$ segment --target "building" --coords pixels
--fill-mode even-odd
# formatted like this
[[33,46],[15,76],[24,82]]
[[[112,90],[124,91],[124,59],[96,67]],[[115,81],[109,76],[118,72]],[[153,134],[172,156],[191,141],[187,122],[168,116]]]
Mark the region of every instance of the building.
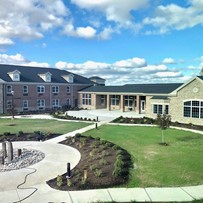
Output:
[[104,108],[108,110],[132,111],[138,114],[142,114],[148,117],[155,118],[159,114],[164,114],[162,113],[170,114],[172,118],[172,121],[176,121],[184,123],[191,123],[201,125],[203,125],[203,76],[198,76],[193,78],[189,81],[183,84],[182,83],[160,84],[132,84],[121,86],[91,86],[80,91],[79,92],[79,106],[84,108],[91,109],[100,109]]
[[94,84],[91,80],[76,74],[71,73],[64,70],[62,70],[51,68],[27,67],[23,66],[9,65],[0,64],[0,113],[5,113],[9,112],[13,107],[17,112],[28,111],[43,110],[62,107],[63,106],[70,106],[74,107],[78,106],[78,90],[85,88]]
[[60,108],[64,106],[80,107],[88,109],[106,109],[110,111],[114,110],[127,111],[133,111],[137,114],[142,114],[148,117],[155,118],[159,114],[167,113],[171,115],[173,121],[203,125],[203,71],[197,76],[185,83],[146,84],[129,84],[121,86],[105,86],[105,80],[99,77],[95,76],[88,79],[79,75],[62,70],[51,68],[27,67],[23,66],[7,65],[2,64],[0,67],[0,113],[7,113],[14,109],[19,112],[41,110],[49,110],[55,108]]

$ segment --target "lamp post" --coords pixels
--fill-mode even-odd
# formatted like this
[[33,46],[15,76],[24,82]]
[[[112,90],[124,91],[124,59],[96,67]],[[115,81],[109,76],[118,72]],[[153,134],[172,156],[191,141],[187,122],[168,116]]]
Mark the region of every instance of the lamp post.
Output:
[[12,101],[12,119],[14,119],[14,91],[11,91]]

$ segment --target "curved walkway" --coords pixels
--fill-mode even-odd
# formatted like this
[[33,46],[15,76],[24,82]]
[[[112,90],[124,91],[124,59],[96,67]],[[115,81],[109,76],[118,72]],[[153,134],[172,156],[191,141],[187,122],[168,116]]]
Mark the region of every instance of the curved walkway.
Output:
[[[16,189],[17,185],[23,182],[25,175],[29,173],[28,168],[16,171],[0,173],[0,203],[11,203],[15,202],[30,203],[79,203],[102,202],[130,202],[134,201],[143,202],[179,202],[184,201],[189,202],[196,200],[203,199],[203,185],[196,186],[180,187],[149,188],[114,188],[79,191],[60,191],[50,188],[45,182],[50,179],[66,172],[66,163],[70,161],[72,168],[77,164],[80,159],[80,155],[78,151],[70,147],[58,144],[57,143],[63,140],[68,136],[73,136],[77,133],[82,133],[95,127],[95,124],[76,131],[52,139],[45,142],[15,142],[14,147],[23,146],[27,148],[29,147],[43,151],[46,157],[40,162],[30,167],[37,169],[37,172],[28,177],[25,187],[29,186],[33,186],[38,189],[34,194],[27,199],[20,201],[31,194],[34,190],[28,190]],[[101,125],[108,122],[101,122],[97,125]],[[198,132],[202,134],[203,132]]]

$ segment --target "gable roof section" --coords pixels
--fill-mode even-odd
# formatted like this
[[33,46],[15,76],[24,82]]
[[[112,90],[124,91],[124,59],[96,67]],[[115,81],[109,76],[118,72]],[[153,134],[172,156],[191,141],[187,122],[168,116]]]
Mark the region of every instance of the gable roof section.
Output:
[[171,83],[167,84],[133,84],[121,86],[91,86],[80,91],[83,92],[87,92],[104,93],[129,93],[148,94],[168,94],[170,93],[182,85],[182,83]]
[[71,73],[67,71],[54,68],[50,68],[32,67],[26,66],[10,65],[0,64],[0,79],[1,79],[6,82],[13,82],[11,78],[9,77],[8,72],[12,72],[16,70],[18,70],[21,74],[20,82],[28,82],[45,83],[45,81],[38,75],[43,74],[44,74],[48,72],[51,74],[52,74],[52,78],[51,83],[69,83],[61,76],[64,75],[73,74],[74,76],[74,83],[81,84],[93,84],[93,82],[87,78],[84,77],[76,74]]
[[194,77],[187,82],[183,84],[172,92],[171,93],[173,94],[177,92],[183,88],[196,79],[202,82],[203,84],[203,76],[196,76]]

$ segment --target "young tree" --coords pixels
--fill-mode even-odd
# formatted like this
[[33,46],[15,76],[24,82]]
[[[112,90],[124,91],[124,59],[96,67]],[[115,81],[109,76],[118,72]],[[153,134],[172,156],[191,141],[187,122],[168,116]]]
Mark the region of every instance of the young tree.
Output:
[[162,142],[160,143],[165,144],[166,144],[164,134],[164,130],[165,130],[170,127],[171,120],[171,116],[164,113],[165,114],[158,114],[157,116],[157,120],[156,118],[157,122],[157,125],[161,128],[162,132]]

